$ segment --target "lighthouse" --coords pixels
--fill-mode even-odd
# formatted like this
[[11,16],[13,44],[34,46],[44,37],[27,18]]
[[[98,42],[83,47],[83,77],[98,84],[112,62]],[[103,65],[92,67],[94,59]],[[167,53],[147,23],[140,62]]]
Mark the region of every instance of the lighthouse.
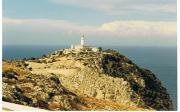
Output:
[[71,53],[86,52],[90,52],[88,53],[93,52],[99,52],[99,49],[96,47],[89,46],[86,44],[85,43],[85,35],[82,35],[80,39],[81,39],[80,42],[81,43],[77,45],[73,45],[73,43],[70,48],[64,49],[63,52],[65,54]]
[[84,35],[82,35],[81,40],[81,46],[84,46],[85,42],[84,41]]

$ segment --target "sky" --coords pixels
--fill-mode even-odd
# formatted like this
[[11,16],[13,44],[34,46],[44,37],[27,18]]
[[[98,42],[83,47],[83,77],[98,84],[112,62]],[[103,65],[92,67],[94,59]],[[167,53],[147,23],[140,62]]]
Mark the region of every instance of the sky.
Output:
[[176,0],[3,0],[3,45],[63,45],[78,44],[80,40],[81,35],[85,34],[86,44],[92,45],[103,46],[176,46],[177,35],[176,34]]

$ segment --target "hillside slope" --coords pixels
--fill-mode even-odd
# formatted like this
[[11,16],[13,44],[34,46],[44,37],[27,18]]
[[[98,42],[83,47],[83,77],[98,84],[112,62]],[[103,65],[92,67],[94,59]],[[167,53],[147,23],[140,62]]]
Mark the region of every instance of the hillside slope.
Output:
[[[17,78],[8,77],[9,71],[8,73],[4,64],[3,72],[3,88],[3,96],[3,100],[11,102],[34,106],[42,108],[51,109],[49,106],[52,102],[52,108],[59,110],[125,110],[142,110],[146,109],[153,110],[172,110],[172,102],[167,91],[161,84],[160,80],[150,71],[139,67],[130,60],[124,56],[115,51],[111,50],[108,50],[103,52],[84,52],[64,54],[62,51],[56,51],[47,55],[45,55],[39,58],[31,58],[26,60],[20,61],[15,61],[14,63],[15,67],[11,71],[13,70],[18,73],[23,75],[13,75]],[[17,99],[19,94],[23,94],[23,96],[26,100],[26,97],[30,98],[31,100],[27,102],[21,98]],[[14,69],[24,69],[27,73],[20,72]],[[11,81],[16,85],[15,87],[11,85],[6,81]],[[23,83],[20,76],[25,77]],[[15,95],[15,99],[13,96],[15,91],[19,93]],[[10,62],[3,62],[7,64],[11,64],[14,62]],[[38,88],[32,90],[29,88],[33,88],[36,87]],[[9,93],[7,95],[6,91],[7,89]],[[33,87],[26,87],[28,85]],[[8,100],[9,96],[11,100]],[[40,103],[38,98],[39,99],[40,96]],[[18,89],[20,93],[17,91]],[[34,97],[39,95],[38,97]]]

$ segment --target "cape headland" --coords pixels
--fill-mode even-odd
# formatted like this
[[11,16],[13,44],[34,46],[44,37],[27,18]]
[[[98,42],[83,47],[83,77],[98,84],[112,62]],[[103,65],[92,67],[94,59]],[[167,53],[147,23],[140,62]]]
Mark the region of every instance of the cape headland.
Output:
[[28,59],[18,60],[3,60],[3,75],[2,73],[3,101],[4,101],[46,109],[51,110],[173,110],[172,100],[167,92],[166,88],[163,87],[160,80],[149,70],[142,68],[138,66],[125,56],[114,50],[110,49],[104,50],[100,47],[99,48],[87,46],[84,45],[84,41],[85,40],[81,39],[81,45],[52,52],[48,54],[41,57],[35,58],[33,57]]

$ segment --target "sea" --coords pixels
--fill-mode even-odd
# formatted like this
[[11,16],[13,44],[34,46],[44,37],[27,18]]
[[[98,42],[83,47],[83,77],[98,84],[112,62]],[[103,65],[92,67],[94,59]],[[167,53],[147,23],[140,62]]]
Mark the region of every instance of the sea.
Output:
[[[105,49],[109,49],[107,48],[113,49],[118,51],[122,54],[126,56],[135,63],[139,66],[150,70],[161,80],[163,86],[166,87],[169,94],[173,102],[174,110],[177,110],[177,48],[175,47],[136,47],[118,46],[104,46],[101,48]],[[2,51],[3,59],[20,59],[34,57],[39,57],[43,55],[60,49],[66,48],[69,46],[29,46],[25,45],[21,46],[4,45]]]

